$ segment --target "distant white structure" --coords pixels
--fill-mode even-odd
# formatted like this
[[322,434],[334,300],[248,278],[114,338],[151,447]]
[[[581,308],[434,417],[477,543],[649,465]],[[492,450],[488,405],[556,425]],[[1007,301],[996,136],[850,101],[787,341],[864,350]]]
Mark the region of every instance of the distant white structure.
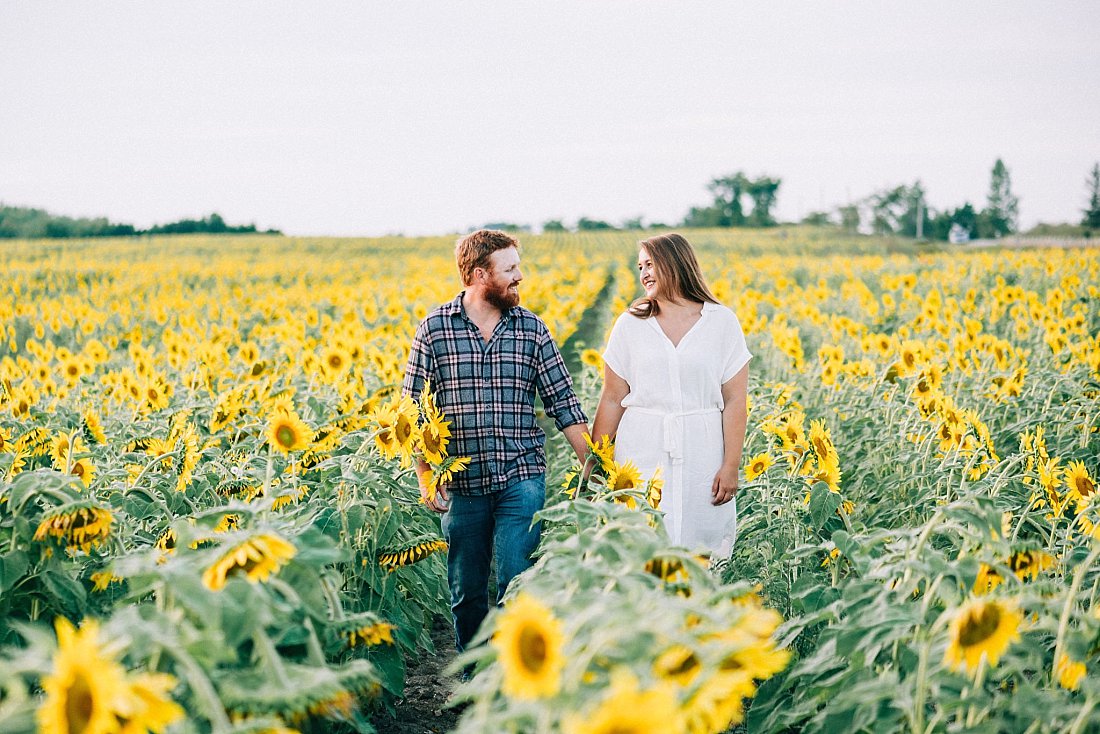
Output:
[[949,231],[948,238],[949,243],[958,244],[970,242],[970,231],[957,223],[953,223]]

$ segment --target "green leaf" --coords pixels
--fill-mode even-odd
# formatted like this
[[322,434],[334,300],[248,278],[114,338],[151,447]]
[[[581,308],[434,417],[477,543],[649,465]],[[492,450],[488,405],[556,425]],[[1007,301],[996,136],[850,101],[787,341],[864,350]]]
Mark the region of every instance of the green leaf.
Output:
[[59,609],[67,616],[72,619],[79,619],[83,617],[87,599],[87,594],[83,586],[65,573],[52,569],[47,569],[41,575],[44,584],[55,600]]
[[30,564],[26,552],[22,550],[15,550],[5,555],[0,557],[0,593],[5,593],[10,589],[26,574]]

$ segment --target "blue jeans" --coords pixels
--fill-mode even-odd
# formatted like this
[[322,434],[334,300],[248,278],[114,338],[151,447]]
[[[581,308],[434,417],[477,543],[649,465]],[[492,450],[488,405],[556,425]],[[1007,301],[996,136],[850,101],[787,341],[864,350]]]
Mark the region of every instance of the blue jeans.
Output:
[[532,525],[533,515],[543,508],[545,500],[545,475],[541,475],[509,485],[499,492],[480,496],[451,495],[448,509],[442,518],[443,535],[448,544],[448,577],[457,648],[460,652],[467,648],[488,612],[488,585],[492,554],[496,555],[497,573],[497,604],[499,604],[511,580],[532,565],[531,556],[539,541],[541,527],[539,523]]

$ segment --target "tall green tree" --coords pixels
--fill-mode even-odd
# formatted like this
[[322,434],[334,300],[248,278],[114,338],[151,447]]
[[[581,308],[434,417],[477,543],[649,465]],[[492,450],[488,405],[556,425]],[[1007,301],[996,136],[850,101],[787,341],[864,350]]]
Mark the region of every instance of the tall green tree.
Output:
[[1084,212],[1084,217],[1082,221],[1082,225],[1088,227],[1100,227],[1100,163],[1096,163],[1091,171],[1089,176],[1086,180],[1086,185],[1089,192],[1089,200],[1088,207]]
[[860,207],[858,203],[852,203],[838,208],[839,215],[842,228],[853,233],[857,232],[861,222]]
[[1000,236],[1016,232],[1018,227],[1018,199],[1012,191],[1009,171],[999,157],[992,168],[989,193],[987,199],[987,206],[983,213],[984,217],[993,236]]
[[776,222],[772,214],[772,209],[775,203],[777,191],[781,183],[781,179],[762,176],[746,183],[746,191],[753,202],[753,208],[748,220],[750,225],[762,227],[774,226]]
[[717,212],[717,226],[740,226],[746,223],[742,199],[750,183],[746,176],[741,171],[734,174],[715,178],[708,185],[708,189],[714,198],[714,208]]

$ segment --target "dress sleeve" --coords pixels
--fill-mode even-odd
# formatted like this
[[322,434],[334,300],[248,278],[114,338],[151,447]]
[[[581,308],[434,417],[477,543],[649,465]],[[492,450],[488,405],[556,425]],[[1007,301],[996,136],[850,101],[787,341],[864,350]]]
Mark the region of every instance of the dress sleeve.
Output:
[[730,320],[725,341],[725,360],[721,380],[723,384],[735,376],[749,362],[753,355],[749,351],[744,334],[739,321],[731,309],[729,313]]
[[608,338],[608,342],[602,355],[603,361],[614,372],[629,383],[629,353],[624,319],[633,317],[628,314],[622,314],[616,321]]

